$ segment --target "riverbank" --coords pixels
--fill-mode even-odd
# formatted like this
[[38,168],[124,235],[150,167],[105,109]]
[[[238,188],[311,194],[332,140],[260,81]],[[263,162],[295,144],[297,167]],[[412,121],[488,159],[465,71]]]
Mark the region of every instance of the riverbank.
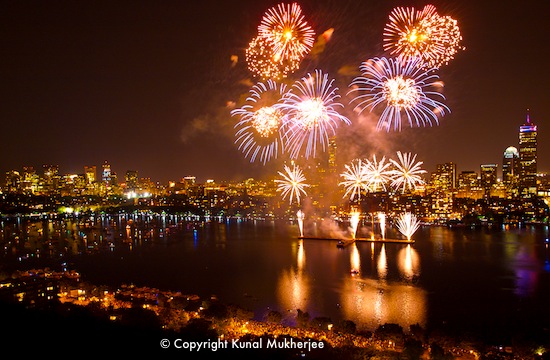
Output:
[[[310,318],[309,313],[299,311],[296,315],[296,326],[286,326],[280,323],[282,315],[275,311],[270,312],[263,321],[253,321],[254,314],[246,309],[225,303],[214,297],[203,299],[195,295],[124,284],[116,289],[81,281],[78,272],[61,272],[48,269],[35,269],[16,272],[1,281],[0,292],[1,297],[0,312],[4,330],[3,342],[7,347],[28,354],[33,350],[43,354],[53,354],[68,350],[89,351],[107,354],[178,354],[187,358],[221,358],[230,353],[241,358],[265,358],[289,359],[306,356],[313,359],[390,358],[489,359],[523,359],[550,358],[550,338],[547,333],[528,338],[514,337],[507,343],[488,343],[466,334],[446,333],[445,329],[423,329],[419,324],[406,330],[395,324],[385,324],[372,332],[357,331],[355,324],[349,320],[334,323],[328,318],[320,317]],[[42,294],[53,297],[38,302]]]

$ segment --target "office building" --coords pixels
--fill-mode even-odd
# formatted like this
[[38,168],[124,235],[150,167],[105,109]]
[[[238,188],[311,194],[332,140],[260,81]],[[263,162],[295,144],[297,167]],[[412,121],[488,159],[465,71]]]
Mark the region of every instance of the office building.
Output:
[[519,129],[519,159],[520,163],[519,184],[519,192],[522,197],[531,197],[536,195],[537,191],[537,127],[530,119],[529,113],[527,114],[526,121]]

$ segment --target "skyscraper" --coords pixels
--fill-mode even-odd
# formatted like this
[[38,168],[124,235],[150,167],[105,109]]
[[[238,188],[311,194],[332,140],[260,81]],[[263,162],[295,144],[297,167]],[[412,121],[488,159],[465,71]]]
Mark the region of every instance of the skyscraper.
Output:
[[125,176],[125,180],[127,188],[128,189],[136,189],[138,186],[138,172],[133,170],[127,170]]
[[537,126],[531,122],[529,114],[527,114],[526,121],[519,129],[519,159],[520,163],[519,188],[521,196],[526,197],[530,197],[536,195],[537,189]]
[[85,166],[84,169],[86,181],[87,184],[92,184],[96,182],[97,175],[96,166]]
[[105,161],[102,166],[102,182],[103,182],[108,185],[110,185],[112,179],[111,178],[112,176],[110,163],[109,165],[107,161]]
[[503,155],[502,174],[502,182],[509,186],[515,184],[519,175],[519,153],[517,147],[511,146],[505,150]]
[[455,190],[456,186],[456,164],[449,162],[450,163],[438,164],[436,166],[436,171],[431,174],[431,181],[432,185],[435,189],[447,192],[447,190],[451,192]]
[[493,185],[497,183],[497,171],[498,167],[497,164],[482,164],[480,167],[480,185],[484,190],[484,194],[487,198],[491,196],[491,190]]

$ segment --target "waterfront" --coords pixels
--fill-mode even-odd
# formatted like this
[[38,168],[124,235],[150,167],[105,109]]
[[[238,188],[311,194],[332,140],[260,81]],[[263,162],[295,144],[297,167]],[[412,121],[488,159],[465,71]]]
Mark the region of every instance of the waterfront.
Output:
[[[372,330],[385,323],[397,323],[407,331],[412,323],[431,328],[444,327],[493,335],[540,330],[549,327],[550,271],[547,227],[455,229],[436,226],[421,227],[414,236],[415,243],[411,245],[359,242],[338,250],[335,241],[300,240],[298,225],[288,221],[220,219],[201,220],[171,215],[140,214],[34,222],[19,218],[2,222],[3,270],[66,263],[67,267],[77,269],[84,280],[100,285],[119,286],[126,283],[196,294],[206,298],[215,295],[226,303],[233,303],[254,311],[255,319],[262,320],[268,311],[275,310],[284,314],[283,323],[292,325],[298,309],[306,311],[313,317],[329,317],[335,322],[341,319],[352,319],[361,329]],[[335,224],[328,220],[305,220],[304,233],[314,236],[336,232],[346,235],[347,223]],[[358,236],[368,236],[371,229],[367,220],[359,225]],[[396,236],[395,229],[388,228],[388,236]]]

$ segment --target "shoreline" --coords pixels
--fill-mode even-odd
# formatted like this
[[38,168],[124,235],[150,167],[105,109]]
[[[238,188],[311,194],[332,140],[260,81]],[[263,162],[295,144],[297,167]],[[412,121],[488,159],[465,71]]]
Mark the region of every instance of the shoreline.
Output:
[[[298,311],[296,327],[280,324],[280,314],[274,310],[264,321],[252,320],[254,313],[238,306],[226,304],[214,297],[204,299],[194,295],[124,284],[116,289],[81,281],[80,274],[74,271],[58,272],[45,269],[36,269],[32,271],[21,271],[2,281],[0,291],[3,300],[0,304],[0,311],[8,314],[4,324],[11,326],[28,326],[40,324],[43,318],[52,320],[59,326],[76,323],[85,330],[90,324],[90,339],[94,338],[93,330],[97,328],[127,331],[126,335],[142,332],[144,346],[149,350],[162,350],[157,342],[159,336],[167,340],[172,348],[187,351],[198,341],[221,341],[229,345],[219,350],[249,350],[258,352],[297,350],[296,346],[288,349],[286,341],[279,349],[276,341],[287,339],[299,343],[298,347],[309,347],[306,351],[316,351],[318,358],[330,358],[335,350],[351,354],[368,350],[375,353],[391,353],[396,356],[409,350],[413,345],[425,352],[429,352],[436,345],[452,358],[467,359],[476,359],[484,354],[493,352],[509,355],[526,351],[510,339],[510,344],[491,344],[467,334],[445,333],[444,329],[425,329],[418,325],[411,324],[411,330],[407,331],[396,324],[384,324],[374,331],[358,331],[353,321],[345,320],[335,324],[327,318],[319,317],[311,319],[307,312]],[[6,289],[12,289],[11,293],[16,295],[21,292],[17,285],[28,287],[33,281],[37,289],[45,289],[54,284],[58,296],[49,303],[6,302]],[[550,357],[550,340],[538,345]],[[218,350],[209,349],[210,355]],[[270,349],[265,344],[273,344]]]

